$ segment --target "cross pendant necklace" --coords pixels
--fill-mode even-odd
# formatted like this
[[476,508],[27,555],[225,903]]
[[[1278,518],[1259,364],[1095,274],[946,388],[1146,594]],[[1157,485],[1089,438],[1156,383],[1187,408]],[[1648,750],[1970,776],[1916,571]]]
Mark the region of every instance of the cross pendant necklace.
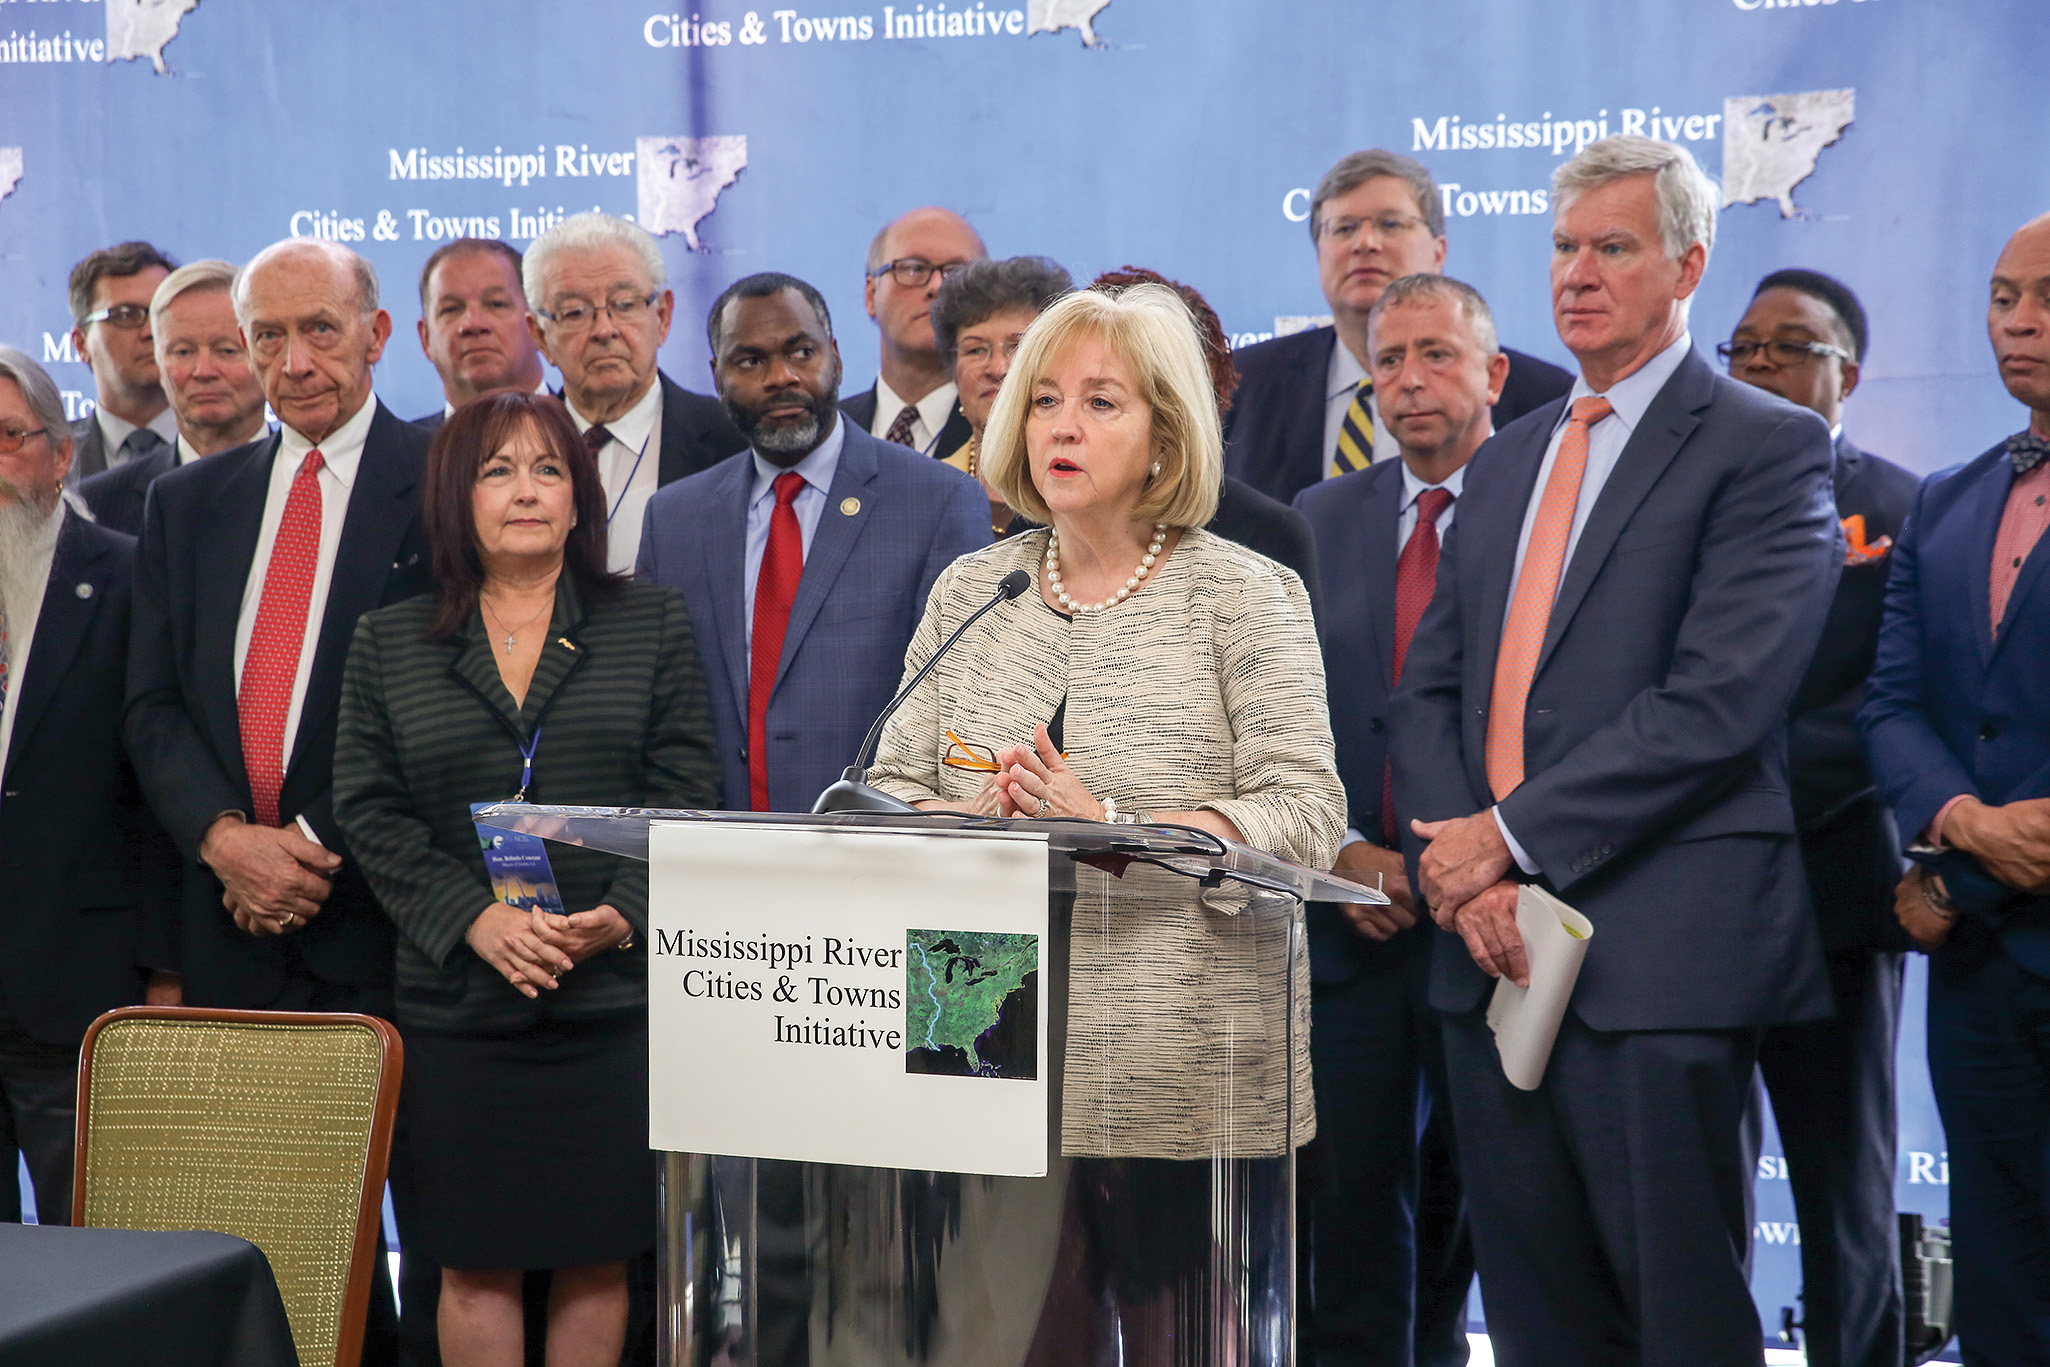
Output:
[[513,653],[517,632],[524,629],[540,617],[542,613],[553,606],[552,602],[548,603],[515,628],[506,628],[504,620],[480,593],[480,601],[487,612],[496,619],[500,629],[505,630],[504,645],[505,652],[509,657]]

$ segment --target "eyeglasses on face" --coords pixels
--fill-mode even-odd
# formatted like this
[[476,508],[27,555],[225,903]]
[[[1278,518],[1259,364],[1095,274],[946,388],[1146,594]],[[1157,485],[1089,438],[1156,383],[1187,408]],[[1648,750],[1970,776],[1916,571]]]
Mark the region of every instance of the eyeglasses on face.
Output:
[[11,455],[20,452],[31,438],[47,435],[47,428],[27,429],[10,426],[0,426],[0,455]]
[[1342,245],[1349,245],[1356,239],[1362,230],[1370,228],[1381,240],[1397,238],[1423,225],[1424,221],[1421,217],[1389,213],[1370,217],[1349,217],[1327,220],[1320,225],[1319,236]]
[[1803,364],[1817,357],[1833,356],[1844,362],[1852,360],[1850,353],[1841,347],[1818,341],[1801,341],[1785,339],[1776,339],[1766,342],[1736,341],[1719,344],[1715,352],[1729,369],[1748,364],[1762,352],[1773,365],[1785,367]]
[[562,302],[555,311],[536,309],[538,315],[568,333],[581,333],[593,326],[600,311],[609,314],[614,323],[621,326],[634,326],[645,320],[660,295],[659,291],[644,296],[621,294],[599,305],[578,298]]
[[923,287],[937,274],[943,281],[948,274],[968,263],[958,261],[941,263],[930,262],[920,258],[906,257],[884,263],[870,272],[871,279],[889,275],[897,283],[908,288]]
[[147,305],[135,303],[122,303],[88,314],[80,323],[81,327],[105,321],[118,329],[131,330],[141,327],[149,318],[149,309]]

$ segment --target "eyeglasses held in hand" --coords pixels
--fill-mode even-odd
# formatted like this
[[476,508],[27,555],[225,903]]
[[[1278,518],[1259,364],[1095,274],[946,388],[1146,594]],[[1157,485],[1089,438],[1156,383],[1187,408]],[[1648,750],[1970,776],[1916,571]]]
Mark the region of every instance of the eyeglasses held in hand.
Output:
[[946,276],[967,263],[959,262],[934,263],[918,258],[900,258],[883,264],[869,273],[872,278],[879,278],[886,274],[890,276],[900,285],[910,288],[924,287],[936,273],[943,281]]
[[149,317],[148,305],[133,303],[122,303],[89,314],[79,322],[81,327],[100,322],[107,322],[120,329],[131,330],[141,327]]
[[1762,350],[1774,366],[1788,367],[1806,363],[1815,357],[1834,356],[1847,363],[1852,360],[1850,353],[1841,347],[1818,341],[1801,341],[1777,339],[1765,342],[1734,341],[1716,346],[1716,355],[1730,368],[1747,364]]
[[[942,764],[948,767],[980,773],[997,773],[1001,768],[994,750],[989,747],[965,741],[950,729],[943,732],[951,743],[942,756]],[[1060,757],[1067,759],[1067,753],[1063,750]]]
[[538,315],[568,333],[581,333],[593,326],[600,311],[608,313],[615,324],[622,326],[635,326],[646,318],[660,294],[655,292],[644,296],[622,295],[601,304],[575,299],[565,302],[554,312],[544,309],[534,310]]

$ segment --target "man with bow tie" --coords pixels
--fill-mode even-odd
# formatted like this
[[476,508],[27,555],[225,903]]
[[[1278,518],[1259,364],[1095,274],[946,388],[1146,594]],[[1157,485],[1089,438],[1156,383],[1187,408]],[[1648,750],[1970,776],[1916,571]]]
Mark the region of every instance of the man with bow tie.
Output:
[[1897,1138],[1894,1064],[1905,945],[1891,911],[1900,868],[1899,840],[1868,768],[1856,718],[1876,651],[1892,545],[1914,500],[1918,479],[1907,470],[1857,448],[1843,433],[1843,405],[1856,387],[1869,336],[1866,315],[1856,295],[1842,282],[1816,271],[1788,268],[1763,278],[1730,341],[1717,348],[1733,377],[1813,410],[1830,424],[1834,448],[1833,491],[1846,542],[1845,564],[1815,658],[1794,697],[1789,728],[1790,779],[1803,859],[1837,1008],[1832,1019],[1771,1026],[1761,1039],[1759,1063],[1787,1161],[1801,1237],[1805,1347],[1813,1367],[1894,1367],[1902,1355],[1902,1292],[1893,1190]]
[[1927,479],[1895,547],[1877,659],[1860,719],[1875,776],[1904,837],[1920,842],[1918,865],[1897,887],[1896,911],[1902,925],[1931,956],[1927,1030],[1931,1076],[1947,1139],[1956,1284],[1955,1323],[1968,1361],[1999,1367],[2050,1360],[2050,1072],[2050,571],[2050,303],[2050,213],[2017,230],[1995,263],[1989,296],[1988,330],[2001,380],[2031,412],[2028,427],[1972,460]]

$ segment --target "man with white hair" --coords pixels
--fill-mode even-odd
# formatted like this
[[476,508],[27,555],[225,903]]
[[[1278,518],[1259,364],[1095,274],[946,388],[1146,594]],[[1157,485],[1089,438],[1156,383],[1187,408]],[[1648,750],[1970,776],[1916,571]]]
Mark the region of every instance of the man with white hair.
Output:
[[172,470],[153,485],[139,546],[126,738],[149,802],[188,860],[181,920],[186,999],[208,1007],[391,1014],[395,933],[349,854],[332,812],[331,774],[342,668],[359,614],[425,591],[431,568],[418,508],[429,436],[385,409],[372,392],[373,371],[392,330],[371,264],[340,244],[297,238],[264,248],[234,279],[233,300],[255,372],[283,428],[268,439]]
[[164,394],[177,425],[174,440],[80,482],[78,492],[101,523],[131,535],[139,535],[147,489],[160,475],[177,466],[266,436],[264,390],[252,368],[230,294],[237,268],[222,260],[202,260],[177,268],[161,281],[150,303],[149,326]]
[[657,488],[710,467],[748,445],[717,399],[683,389],[658,369],[657,351],[669,333],[674,303],[660,250],[645,229],[625,220],[593,212],[573,215],[537,239],[525,254],[523,269],[529,327],[543,357],[561,371],[569,414],[596,458],[607,505],[610,570],[634,571],[646,504]]
[[[1682,147],[1621,136],[1595,143],[1556,172],[1551,277],[1556,327],[1581,367],[1569,396],[1513,422],[1473,457],[1432,600],[1413,638],[1391,720],[1394,795],[1421,890],[1445,935],[1434,945],[1430,1001],[1443,1015],[1448,1079],[1478,1261],[1498,1363],[1758,1364],[1763,1336],[1747,1283],[1749,1163],[1742,1128],[1763,1027],[1827,1015],[1831,991],[1804,883],[1786,767],[1787,708],[1819,640],[1844,556],[1831,496],[1829,428],[1816,414],[1718,373],[1693,349],[1686,314],[1712,245],[1718,192]],[[1518,909],[1525,882],[1560,897],[1593,923],[1585,958],[1542,1076],[1528,1092],[1508,1081],[1486,1018],[1493,987],[1533,976],[1522,933],[1549,912]]]
[[[0,870],[5,874],[7,915],[0,919],[0,1151],[11,1171],[16,1145],[27,1159],[41,1222],[70,1222],[77,1055],[88,1024],[105,1010],[141,1002],[176,1004],[179,999],[169,932],[180,878],[177,857],[145,807],[119,739],[127,660],[134,541],[93,524],[65,505],[61,487],[75,450],[56,385],[41,367],[15,348],[0,346],[0,776]],[[3,1204],[19,1219],[12,1190]]]

